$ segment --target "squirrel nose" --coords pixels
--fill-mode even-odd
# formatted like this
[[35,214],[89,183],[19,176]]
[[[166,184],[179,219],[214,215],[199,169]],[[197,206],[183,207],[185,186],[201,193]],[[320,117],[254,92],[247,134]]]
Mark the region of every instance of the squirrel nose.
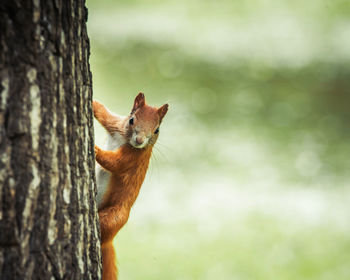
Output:
[[136,144],[140,145],[143,144],[144,140],[145,139],[141,136],[137,136],[135,140]]

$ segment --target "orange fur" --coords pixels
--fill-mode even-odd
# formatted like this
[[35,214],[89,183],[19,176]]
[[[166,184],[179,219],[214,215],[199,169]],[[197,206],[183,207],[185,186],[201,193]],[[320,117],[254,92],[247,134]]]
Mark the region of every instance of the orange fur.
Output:
[[116,256],[112,241],[107,243],[103,243],[102,246],[102,256],[103,268],[102,279],[111,280],[117,280],[117,275]]
[[104,151],[95,146],[96,161],[106,169],[111,172],[111,177],[108,186],[108,188],[103,198],[99,211],[101,234],[102,243],[111,241],[120,229],[128,220],[130,210],[136,199],[146,174],[152,150],[152,146],[141,150],[138,150],[128,145],[124,145],[115,151]]
[[113,134],[116,132],[122,133],[122,118],[119,116],[115,115],[108,111],[106,107],[102,104],[97,101],[93,101],[93,110],[95,118],[99,121],[104,128],[111,134]]
[[[131,208],[137,197],[147,171],[152,151],[153,146],[156,141],[158,136],[155,131],[159,126],[168,109],[168,105],[166,104],[159,108],[152,107],[145,104],[144,95],[140,93],[136,98],[134,104],[132,111],[129,117],[125,118],[112,114],[101,104],[95,101],[93,105],[95,117],[106,129],[111,134],[118,133],[125,138],[125,143],[118,149],[113,151],[101,150],[99,147],[95,146],[96,161],[106,170],[110,172],[110,177],[107,189],[103,196],[99,209],[102,250],[103,270],[103,280],[112,280],[117,279],[116,257],[112,242],[117,233],[124,225],[127,222]],[[148,139],[146,147],[140,148],[135,147],[132,138],[134,133],[143,139]],[[129,124],[130,118],[135,118],[135,123]]]

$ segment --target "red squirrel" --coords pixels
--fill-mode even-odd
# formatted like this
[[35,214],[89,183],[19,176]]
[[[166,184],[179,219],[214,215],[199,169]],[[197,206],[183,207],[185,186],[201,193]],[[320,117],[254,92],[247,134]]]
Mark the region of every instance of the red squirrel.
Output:
[[168,103],[159,108],[153,107],[146,104],[144,94],[140,92],[136,97],[130,115],[126,117],[111,113],[104,105],[94,100],[93,107],[94,116],[107,131],[108,135],[106,150],[101,149],[95,145],[95,153],[97,164],[96,174],[98,191],[97,197],[100,225],[103,269],[102,280],[113,280],[117,279],[116,255],[113,246],[113,240],[117,233],[124,225],[128,219],[131,208],[137,197],[147,171],[153,147],[159,135],[159,127],[163,118],[168,110]]

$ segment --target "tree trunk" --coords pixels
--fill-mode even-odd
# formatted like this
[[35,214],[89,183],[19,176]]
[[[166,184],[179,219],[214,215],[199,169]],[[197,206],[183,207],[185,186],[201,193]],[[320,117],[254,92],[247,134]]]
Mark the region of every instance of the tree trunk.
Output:
[[96,191],[94,167],[94,148],[93,119],[91,106],[92,96],[92,84],[89,66],[89,42],[86,29],[87,11],[83,0],[1,0],[0,5],[0,177],[0,279],[101,279],[101,264],[98,217],[95,199]]

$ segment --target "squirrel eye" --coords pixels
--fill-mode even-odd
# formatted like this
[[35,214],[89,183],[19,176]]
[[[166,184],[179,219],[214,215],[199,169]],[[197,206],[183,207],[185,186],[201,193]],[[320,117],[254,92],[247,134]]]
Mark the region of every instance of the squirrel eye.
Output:
[[129,124],[132,125],[134,124],[134,118],[133,117],[129,119]]
[[155,131],[154,133],[157,134],[159,133],[159,126]]

